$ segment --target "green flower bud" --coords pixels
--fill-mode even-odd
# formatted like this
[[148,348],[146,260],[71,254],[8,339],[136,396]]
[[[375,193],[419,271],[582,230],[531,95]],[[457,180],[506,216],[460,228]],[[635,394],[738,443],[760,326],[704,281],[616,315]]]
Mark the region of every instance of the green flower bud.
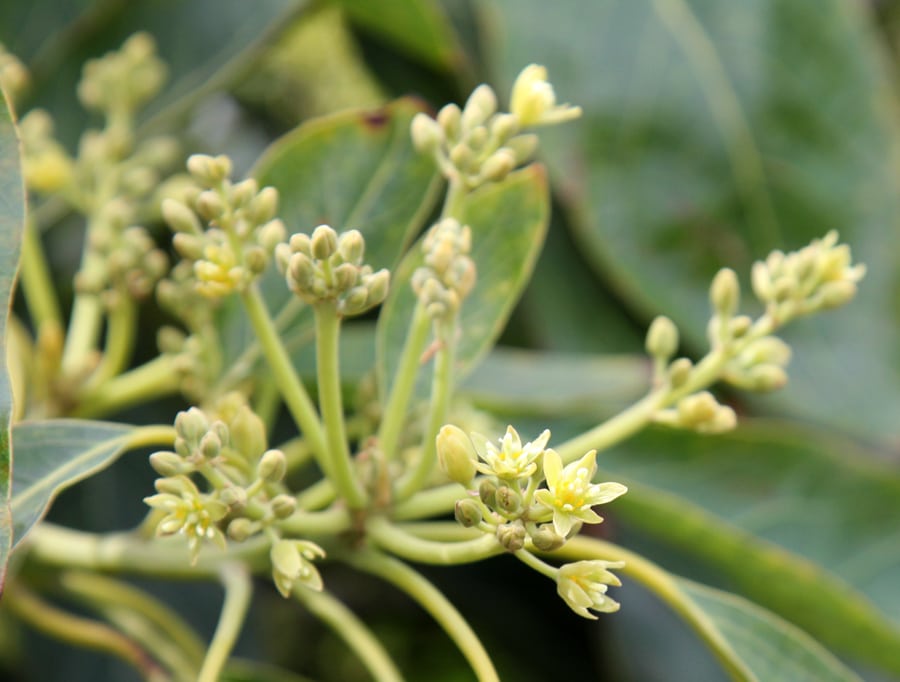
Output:
[[470,147],[464,143],[458,143],[450,150],[449,157],[452,164],[457,168],[467,172],[474,170],[473,166],[475,161],[475,155]]
[[668,370],[669,382],[673,388],[677,388],[683,385],[690,376],[693,369],[693,364],[691,360],[687,358],[679,358],[671,363]]
[[386,269],[382,269],[369,276],[366,280],[365,285],[368,291],[367,300],[367,305],[370,307],[381,304],[386,298],[388,293],[390,282],[390,272]]
[[154,486],[158,493],[163,494],[169,494],[178,496],[194,494],[196,493],[196,488],[187,477],[181,475],[173,477],[159,478],[154,481]]
[[354,287],[359,279],[359,268],[351,263],[343,263],[333,269],[333,286],[339,292],[344,292]]
[[268,253],[272,253],[278,246],[284,242],[287,237],[287,231],[283,222],[279,219],[273,219],[262,225],[257,235],[257,243]]
[[281,494],[276,496],[271,500],[270,504],[274,515],[277,519],[282,520],[291,516],[296,511],[296,500],[293,496],[286,494]]
[[187,169],[198,181],[207,186],[214,186],[230,176],[232,171],[232,166],[231,161],[227,156],[221,155],[216,157],[212,157],[207,155],[196,154],[189,157],[187,161]]
[[685,426],[692,427],[704,422],[710,421],[715,415],[719,405],[710,392],[706,391],[703,391],[687,396],[678,402],[677,409],[681,423]]
[[523,508],[521,494],[514,489],[507,486],[499,486],[496,491],[496,510],[510,516],[519,515]]
[[712,307],[716,314],[729,319],[736,313],[740,299],[740,287],[735,272],[729,268],[722,268],[715,276],[710,287],[710,299]]
[[506,113],[496,114],[490,123],[491,134],[494,138],[503,142],[510,139],[518,130],[518,121],[515,115]]
[[289,245],[292,252],[297,253],[301,253],[311,258],[312,258],[311,240],[309,235],[302,233],[294,233],[289,240]]
[[673,322],[667,317],[663,316],[658,316],[653,321],[648,330],[645,345],[648,354],[655,358],[666,361],[672,357],[677,350],[679,341],[679,336],[677,328]]
[[213,431],[210,431],[201,438],[199,445],[199,450],[203,457],[207,459],[213,459],[219,456],[222,448],[222,442],[218,434]]
[[465,135],[463,140],[467,146],[475,152],[480,154],[481,151],[487,142],[489,135],[487,128],[482,125],[478,125],[473,128],[469,129]]
[[247,492],[243,487],[231,485],[225,488],[220,491],[219,496],[220,501],[228,507],[230,511],[235,511],[243,509],[246,506],[248,498]]
[[496,534],[497,538],[500,543],[507,551],[512,552],[518,551],[524,547],[526,534],[524,526],[521,523],[515,522],[508,524],[502,524],[497,527]]
[[178,353],[183,349],[185,340],[185,333],[174,327],[166,325],[160,328],[157,333],[157,346],[162,354],[173,354]]
[[436,447],[439,465],[449,479],[468,487],[471,483],[476,473],[475,464],[477,454],[471,440],[467,434],[458,427],[449,424],[442,426],[436,438]]
[[459,136],[460,130],[461,111],[457,105],[453,104],[448,104],[441,108],[437,116],[437,122],[443,130],[445,136],[449,139],[455,139]]
[[539,139],[537,135],[529,133],[529,134],[518,135],[505,142],[504,147],[510,150],[514,153],[517,164],[521,164],[531,159],[537,150],[539,142]]
[[248,539],[258,532],[261,528],[259,523],[243,517],[239,517],[230,521],[227,529],[227,533],[230,538],[238,542],[242,542]]
[[343,296],[339,304],[338,310],[340,314],[346,316],[357,315],[368,309],[368,291],[364,286],[359,286],[353,288]]
[[189,410],[179,412],[176,417],[174,424],[176,432],[184,438],[190,444],[197,444],[202,436],[209,430],[209,423],[205,414],[198,408],[192,406]]
[[179,201],[168,198],[163,200],[161,207],[162,214],[165,221],[173,230],[180,233],[199,234],[202,230],[201,225],[195,213],[185,205]]
[[259,189],[257,181],[253,178],[249,178],[235,184],[231,188],[230,199],[235,208],[242,208],[250,203],[253,198],[257,196]]
[[244,264],[251,273],[257,275],[263,272],[266,268],[268,264],[268,257],[265,250],[261,246],[252,245],[244,248]]
[[565,545],[566,539],[555,532],[553,528],[552,524],[543,524],[537,528],[535,532],[531,534],[531,538],[534,545],[539,551],[553,551]]
[[733,317],[730,321],[728,327],[731,338],[736,339],[742,338],[752,327],[753,321],[749,316],[743,315]]
[[441,126],[434,120],[424,113],[419,113],[414,116],[411,125],[411,137],[414,145],[417,150],[423,153],[432,153],[440,148],[444,140],[444,132]]
[[337,252],[337,234],[334,229],[327,225],[319,225],[313,232],[310,239],[310,245],[312,256],[316,259],[323,261],[327,260]]
[[170,477],[188,473],[194,468],[180,456],[174,452],[160,451],[150,455],[149,461],[154,470],[163,477]]
[[475,500],[465,498],[456,502],[454,510],[454,516],[458,523],[467,528],[476,526],[483,520],[481,508]]
[[828,282],[821,286],[819,293],[821,304],[821,308],[828,309],[842,306],[849,302],[856,294],[857,290],[857,286],[854,281],[846,280],[835,280],[837,281]]
[[276,483],[282,480],[286,472],[286,459],[283,452],[277,449],[273,449],[265,452],[260,459],[257,469],[257,475],[259,479],[272,483]]
[[516,155],[512,150],[505,148],[500,148],[486,159],[482,165],[481,170],[481,174],[486,180],[494,182],[502,181],[516,167]]
[[481,480],[478,490],[479,496],[482,502],[488,507],[492,509],[496,507],[496,499],[497,483],[495,479],[491,478],[486,478]]
[[486,84],[481,84],[473,90],[466,103],[461,115],[461,125],[464,131],[483,124],[497,110],[497,100],[496,95],[491,87]]
[[763,392],[773,391],[781,388],[787,384],[788,380],[788,376],[783,367],[775,364],[760,364],[750,368],[747,372],[747,376],[750,389]]
[[224,204],[218,193],[212,190],[207,190],[200,193],[195,202],[196,211],[204,220],[213,221],[223,215],[225,208]]
[[257,415],[246,405],[242,405],[237,411],[229,424],[230,439],[233,447],[239,451],[244,458],[252,461],[260,457],[267,447],[266,427],[261,418]]
[[362,264],[365,248],[365,241],[362,233],[357,230],[350,230],[340,235],[338,243],[338,251],[344,262],[350,264],[358,266]]

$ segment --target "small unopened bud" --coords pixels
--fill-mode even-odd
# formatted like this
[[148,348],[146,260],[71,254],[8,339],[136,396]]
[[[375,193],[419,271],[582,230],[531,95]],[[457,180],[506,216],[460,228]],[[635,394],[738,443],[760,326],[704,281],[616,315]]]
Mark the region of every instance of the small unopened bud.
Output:
[[194,234],[200,233],[202,230],[200,223],[195,213],[184,204],[179,201],[169,198],[163,200],[161,207],[162,214],[165,221],[175,232]]
[[233,485],[224,488],[220,491],[219,498],[221,502],[228,506],[230,510],[239,510],[245,507],[248,499],[247,492],[243,487]]
[[209,431],[200,439],[199,449],[204,458],[208,459],[212,459],[216,457],[220,454],[222,446],[222,442],[219,436],[214,431]]
[[500,486],[496,492],[496,510],[511,516],[519,514],[522,510],[522,497],[517,491],[507,486]]
[[511,138],[518,130],[518,122],[517,117],[511,114],[502,113],[495,116],[490,123],[491,136],[502,142]]
[[171,494],[179,496],[196,492],[193,485],[185,476],[178,476],[174,477],[167,477],[154,480],[154,486],[158,493],[165,494]]
[[179,412],[176,417],[174,424],[176,432],[188,441],[189,443],[196,444],[199,440],[209,429],[209,423],[204,413],[199,408],[193,407],[188,410]]
[[368,290],[368,297],[367,302],[369,306],[373,306],[378,305],[384,301],[388,293],[390,282],[390,272],[386,269],[382,269],[372,274],[365,283]]
[[477,502],[472,499],[466,498],[456,502],[454,510],[454,516],[458,523],[467,528],[475,526],[481,522],[483,518],[481,509]]
[[278,482],[282,480],[286,472],[286,459],[283,452],[276,449],[265,451],[260,460],[257,469],[257,478],[270,482]]
[[461,119],[461,124],[463,129],[469,129],[473,127],[482,125],[497,109],[497,100],[496,95],[491,87],[486,84],[481,84],[473,90],[466,103],[462,112]]
[[321,261],[328,260],[337,250],[337,234],[329,225],[319,225],[313,232],[310,239],[310,245],[312,256]]
[[449,157],[454,166],[464,171],[468,171],[472,169],[472,165],[474,161],[474,154],[470,147],[463,143],[459,143],[450,150]]
[[259,190],[258,183],[254,178],[249,178],[233,185],[230,197],[232,202],[237,209],[247,205],[257,194]]
[[238,542],[242,542],[248,539],[253,535],[260,530],[260,524],[243,517],[239,517],[232,520],[229,524],[227,529],[227,533],[230,538]]
[[847,304],[856,294],[857,290],[857,286],[855,282],[848,280],[838,280],[825,283],[820,289],[819,294],[822,308],[835,308]]
[[507,141],[504,145],[504,147],[511,150],[515,155],[517,164],[521,164],[531,159],[534,155],[538,147],[539,139],[536,134],[529,133],[515,136]]
[[423,113],[419,113],[414,116],[411,125],[411,136],[413,143],[417,150],[424,153],[432,153],[440,147],[444,139],[444,133],[440,124],[429,116]]
[[691,360],[687,358],[679,358],[671,363],[668,370],[669,382],[673,388],[677,388],[683,385],[689,377],[693,369],[693,364]]
[[436,447],[439,465],[450,479],[465,486],[470,484],[476,473],[475,464],[477,454],[469,436],[461,429],[453,425],[448,424],[441,428],[436,438]]
[[343,315],[349,316],[361,314],[370,306],[367,305],[368,299],[368,290],[362,286],[357,286],[346,293],[339,305],[339,312]]
[[677,328],[672,320],[664,316],[659,316],[654,319],[649,328],[646,339],[645,346],[648,354],[655,358],[667,361],[674,355],[677,350],[679,341],[679,336]]
[[244,253],[244,263],[248,270],[253,274],[260,274],[265,270],[268,264],[268,257],[265,250],[259,246],[253,245],[245,248]]
[[310,236],[304,233],[294,233],[289,240],[289,246],[292,252],[298,253],[302,253],[308,257],[312,257],[311,242]]
[[274,497],[270,503],[273,514],[278,519],[286,519],[294,513],[297,505],[296,500],[293,496],[286,494],[281,494]]
[[745,315],[739,315],[730,320],[728,329],[732,338],[737,339],[741,338],[751,329],[753,322],[751,318]]
[[347,291],[356,285],[359,278],[359,268],[353,264],[344,262],[332,271],[333,277],[334,287],[337,291],[342,292]]
[[740,299],[740,287],[735,272],[729,268],[722,268],[713,279],[710,288],[710,299],[714,312],[723,317],[730,318],[736,313]]
[[150,455],[149,461],[154,470],[162,476],[167,477],[188,473],[192,470],[192,466],[181,457],[174,452],[160,451]]
[[561,548],[565,543],[566,539],[555,532],[552,524],[543,524],[530,536],[535,547],[541,551],[551,551]]
[[316,274],[315,267],[310,257],[302,253],[296,253],[290,257],[288,265],[288,275],[290,284],[301,291],[306,291],[310,289],[313,283]]
[[224,211],[224,205],[222,200],[218,193],[212,190],[207,190],[200,193],[195,202],[195,206],[198,214],[203,218],[208,221],[214,220],[222,215]]
[[494,508],[496,504],[496,498],[497,484],[495,480],[490,478],[485,478],[480,482],[478,491],[480,498],[485,505],[491,508]]
[[275,219],[267,221],[260,229],[257,236],[257,243],[268,253],[272,253],[279,245],[285,241],[287,233],[284,223],[279,219]]
[[511,523],[509,524],[502,524],[497,527],[496,534],[497,538],[500,543],[507,551],[512,552],[518,551],[524,547],[526,532],[524,526],[520,523]]
[[506,148],[501,148],[489,156],[482,165],[481,170],[481,175],[487,180],[497,182],[501,181],[516,167],[516,157],[514,152]]
[[267,444],[266,428],[261,418],[257,415],[246,405],[242,405],[229,423],[230,436],[232,445],[244,457],[249,460],[256,460],[266,450]]
[[179,255],[189,260],[200,260],[203,256],[205,243],[202,238],[197,234],[182,232],[174,234],[172,241],[173,246]]
[[346,263],[358,266],[362,264],[365,248],[365,241],[362,234],[357,230],[350,230],[341,234],[338,243],[338,250],[342,258]]
[[447,104],[438,113],[437,122],[443,130],[446,137],[452,140],[458,137],[460,130],[461,111],[457,105],[453,104]]
[[189,172],[196,178],[204,184],[208,186],[212,186],[220,182],[231,175],[232,167],[230,159],[226,156],[222,155],[215,157],[200,154],[196,154],[189,157],[187,161],[187,167]]
[[788,380],[788,375],[783,367],[775,364],[760,364],[749,369],[747,373],[751,390],[764,392],[773,391],[781,388],[787,384]]

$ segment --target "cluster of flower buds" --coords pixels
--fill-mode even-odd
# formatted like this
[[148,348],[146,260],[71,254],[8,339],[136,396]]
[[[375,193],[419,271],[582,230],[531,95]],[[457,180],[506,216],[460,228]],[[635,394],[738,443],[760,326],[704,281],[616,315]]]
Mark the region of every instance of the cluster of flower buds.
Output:
[[[445,425],[438,434],[436,443],[440,467],[447,476],[470,491],[470,495],[456,503],[456,518],[463,525],[495,533],[499,542],[509,551],[521,550],[529,536],[535,548],[544,552],[558,548],[585,523],[599,523],[603,520],[591,507],[609,502],[626,492],[626,487],[616,482],[592,483],[596,469],[596,451],[590,451],[577,461],[564,466],[558,453],[546,447],[551,434],[547,429],[535,440],[524,444],[514,428],[509,426],[504,436],[496,443],[478,434],[468,435],[456,426]],[[537,489],[542,480],[547,486]],[[476,480],[476,472],[484,475]]]
[[186,193],[183,200],[168,198],[163,201],[162,212],[166,221],[176,233],[173,239],[174,248],[184,259],[192,263],[196,290],[206,297],[216,299],[237,291],[242,291],[266,269],[276,246],[286,238],[286,228],[275,216],[278,198],[277,191],[270,187],[260,188],[253,178],[236,183],[230,181],[232,165],[227,156],[192,155],[188,160],[187,168],[198,186]]
[[360,314],[383,302],[387,295],[391,275],[385,268],[373,273],[371,266],[363,264],[365,245],[363,235],[356,229],[339,234],[328,225],[320,225],[309,235],[300,232],[292,235],[288,243],[279,245],[275,255],[278,265],[285,276],[288,287],[303,300],[312,305],[325,301],[334,301],[338,314],[346,317]]
[[458,310],[461,303],[474,287],[476,278],[476,268],[474,262],[469,255],[471,248],[471,231],[469,227],[461,225],[456,219],[447,217],[432,226],[422,242],[422,248],[424,255],[424,265],[419,267],[413,274],[412,281],[413,290],[431,318],[438,319],[454,315]]
[[482,84],[473,91],[462,109],[453,103],[443,107],[434,120],[422,112],[413,118],[411,131],[413,142],[419,151],[433,155],[438,166],[448,180],[460,182],[471,189],[486,183],[501,181],[514,169],[531,159],[537,149],[538,141],[536,134],[521,132],[530,127],[559,123],[578,117],[581,113],[580,108],[557,104],[552,86],[547,81],[546,68],[536,65],[531,65],[522,70],[513,87],[510,113],[499,112],[496,94],[490,86]]
[[132,205],[124,199],[114,199],[106,204],[95,217],[88,235],[88,246],[93,258],[76,274],[74,285],[77,292],[98,294],[110,310],[125,299],[140,300],[150,295],[167,270],[168,259],[164,251],[158,248],[149,233],[142,227],[128,225],[134,213]]
[[[296,509],[296,499],[287,493],[281,484],[286,472],[286,460],[283,451],[268,448],[265,427],[260,418],[234,393],[225,397],[218,407],[220,418],[212,419],[197,407],[179,413],[175,421],[176,434],[173,451],[157,451],[150,456],[150,464],[163,478],[157,480],[156,487],[160,493],[170,493],[175,487],[180,491],[178,503],[170,497],[153,496],[145,500],[150,506],[167,510],[170,514],[157,524],[158,534],[184,533],[192,540],[191,551],[195,558],[200,540],[206,538],[224,541],[223,527],[234,541],[242,541],[263,530],[266,526],[291,516]],[[190,476],[199,476],[206,480],[211,492],[201,493]],[[185,511],[191,508],[209,513],[192,516]],[[175,524],[180,518],[182,526]],[[196,524],[202,521],[202,529]]]
[[755,262],[752,271],[752,283],[755,294],[766,307],[767,313],[778,322],[782,323],[795,317],[843,305],[853,298],[857,289],[857,284],[865,274],[865,266],[861,264],[851,265],[852,260],[850,248],[845,244],[838,244],[838,233],[832,230],[825,237],[813,241],[807,246],[797,251],[786,254],[775,250],[763,261]]
[[731,407],[720,404],[709,391],[702,391],[680,398],[675,407],[657,411],[654,415],[654,422],[677,428],[693,430],[700,433],[712,434],[725,432],[734,429],[737,423],[736,413]]

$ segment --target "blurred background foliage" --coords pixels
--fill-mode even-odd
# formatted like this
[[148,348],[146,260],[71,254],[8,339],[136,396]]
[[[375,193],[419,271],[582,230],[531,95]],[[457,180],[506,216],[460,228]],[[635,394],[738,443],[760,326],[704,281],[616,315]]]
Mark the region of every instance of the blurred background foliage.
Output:
[[[754,397],[724,394],[743,419],[736,433],[711,438],[656,430],[600,456],[601,476],[628,483],[632,491],[609,509],[603,535],[644,553],[675,573],[744,595],[804,628],[871,681],[900,679],[900,242],[898,238],[900,126],[897,92],[900,4],[889,0],[562,0],[329,0],[36,0],[0,3],[0,41],[30,67],[33,80],[18,108],[45,107],[55,116],[61,140],[71,145],[90,120],[74,97],[83,60],[115,48],[135,30],[150,31],[170,69],[170,83],[145,120],[142,130],[181,130],[188,152],[229,153],[245,173],[271,141],[309,117],[413,95],[434,107],[462,99],[483,80],[506,94],[516,73],[530,61],[547,65],[560,100],[583,106],[583,119],[548,132],[541,149],[555,190],[553,223],[535,274],[504,335],[502,344],[519,350],[490,356],[467,384],[472,399],[528,431],[549,424],[557,441],[639,396],[649,377],[641,355],[643,330],[654,315],[665,312],[682,328],[682,352],[696,357],[704,350],[708,281],[724,264],[747,276],[751,263],[774,248],[794,249],[835,228],[869,269],[856,300],[844,310],[792,326],[784,336],[795,348],[790,385],[776,394]],[[651,596],[628,584],[617,593],[623,611],[596,624],[577,620],[539,578],[501,558],[469,568],[426,570],[480,632],[504,679],[717,680],[725,676],[689,632]],[[371,624],[412,679],[465,680],[471,676],[457,652],[417,608],[359,575],[331,571],[328,583]],[[267,660],[315,680],[364,680],[364,673],[333,636],[261,584],[260,595],[237,652]],[[137,522],[153,474],[141,456],[133,456],[61,497],[50,517],[81,528],[108,530]],[[0,668],[9,680],[128,680],[131,672],[105,659],[72,651],[0,622]],[[211,632],[220,603],[217,587],[146,585],[171,601],[203,631]],[[62,218],[44,237],[62,289],[80,253],[77,228]],[[122,416],[125,420],[169,422],[178,403]]]

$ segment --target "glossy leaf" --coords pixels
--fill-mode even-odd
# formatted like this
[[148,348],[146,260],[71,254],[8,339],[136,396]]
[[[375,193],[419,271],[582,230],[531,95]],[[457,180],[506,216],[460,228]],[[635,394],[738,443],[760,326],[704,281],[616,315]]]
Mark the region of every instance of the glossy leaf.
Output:
[[[5,101],[0,101],[0,301],[0,338],[3,350],[2,357],[6,358],[6,326],[14,277],[16,272],[21,236],[25,220],[25,204],[24,187],[20,167],[19,145],[10,110]],[[13,461],[9,433],[13,399],[6,364],[0,365],[0,593],[2,593],[8,555],[12,541],[12,521],[9,504]],[[4,99],[0,90],[0,100]]]
[[[477,284],[462,305],[459,324],[462,331],[457,352],[456,380],[460,381],[475,367],[495,343],[532,272],[546,233],[549,213],[549,199],[545,172],[542,166],[533,164],[512,174],[503,182],[484,186],[467,197],[457,218],[472,229],[472,256],[478,273]],[[386,389],[394,374],[416,302],[410,283],[413,273],[424,261],[418,242],[409,252],[392,277],[391,292],[379,318],[376,344],[377,370],[381,391]]]
[[860,679],[806,633],[771,613],[740,597],[689,581],[678,580],[678,587],[711,620],[711,624],[732,649],[737,660],[744,664],[748,673],[747,679],[762,682],[854,682]]
[[747,424],[733,434],[715,437],[655,431],[599,456],[602,478],[626,482],[630,492],[615,502],[615,513],[632,525],[721,572],[738,592],[802,627],[829,647],[900,675],[900,594],[895,587],[900,583],[900,534],[889,520],[900,518],[900,474],[893,468],[862,464],[867,458],[845,442],[785,423]]
[[642,317],[664,312],[676,319],[693,348],[704,348],[708,282],[717,269],[726,264],[747,275],[751,262],[773,248],[794,249],[834,227],[853,246],[856,257],[870,266],[859,296],[847,309],[796,325],[787,335],[798,349],[788,390],[766,404],[870,438],[895,436],[900,374],[895,352],[900,343],[895,311],[898,252],[884,245],[896,243],[900,195],[895,164],[900,142],[896,90],[860,4],[834,0],[761,0],[726,4],[696,0],[575,0],[564,13],[542,0],[493,0],[487,17],[488,45],[503,86],[529,61],[547,65],[558,97],[584,107],[583,120],[555,131],[542,145],[571,212],[577,237],[598,270]]
[[457,65],[465,57],[460,51],[451,27],[439,3],[434,0],[408,0],[390,3],[373,3],[368,0],[331,0],[346,11],[353,21],[363,28],[389,41],[394,46],[436,67],[448,69]]
[[12,434],[16,457],[16,464],[13,474],[13,492],[11,503],[14,545],[22,540],[34,524],[44,516],[54,498],[64,489],[94,474],[108,466],[123,452],[135,427],[123,424],[82,420],[51,420],[47,421],[26,421],[15,424]]

